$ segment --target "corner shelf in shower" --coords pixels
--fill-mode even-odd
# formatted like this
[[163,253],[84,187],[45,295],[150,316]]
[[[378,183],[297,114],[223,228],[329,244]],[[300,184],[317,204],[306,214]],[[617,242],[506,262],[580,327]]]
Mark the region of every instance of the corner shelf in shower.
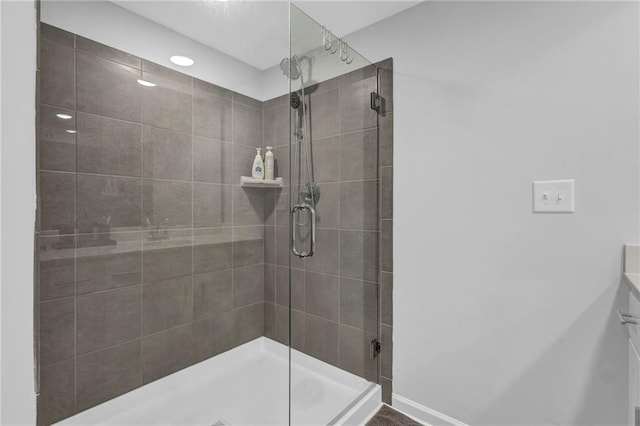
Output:
[[245,176],[241,176],[240,182],[240,186],[243,187],[269,188],[283,188],[283,178],[279,177],[273,180],[256,179],[251,177]]

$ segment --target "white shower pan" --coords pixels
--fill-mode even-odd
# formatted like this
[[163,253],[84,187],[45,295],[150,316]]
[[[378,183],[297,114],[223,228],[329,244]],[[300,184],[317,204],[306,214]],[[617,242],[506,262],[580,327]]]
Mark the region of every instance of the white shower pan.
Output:
[[[158,380],[57,423],[57,425],[173,425],[232,426],[287,425],[289,421],[289,347],[264,337],[260,337],[236,348]],[[291,350],[291,425],[361,425],[377,411],[381,404],[381,386],[372,384],[364,379],[297,351]]]

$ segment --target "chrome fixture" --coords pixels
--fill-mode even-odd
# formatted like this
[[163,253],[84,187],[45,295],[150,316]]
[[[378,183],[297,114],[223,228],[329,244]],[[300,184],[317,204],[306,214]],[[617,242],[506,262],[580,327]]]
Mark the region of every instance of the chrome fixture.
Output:
[[[313,58],[306,56],[299,57],[295,55],[291,58],[284,58],[280,64],[281,72],[292,81],[300,80],[300,92],[295,91],[290,94],[290,106],[295,112],[295,123],[292,133],[296,140],[292,174],[292,189],[297,197],[295,205],[291,208],[292,244],[292,252],[300,258],[313,256],[315,249],[315,234],[316,217],[315,208],[320,196],[319,188],[314,179],[311,139],[307,126],[307,108],[305,102],[305,80],[300,63],[306,60],[309,64],[309,77],[313,63]],[[311,230],[310,236],[311,240],[309,250],[298,251],[297,244],[298,227],[310,226]],[[305,181],[303,184],[302,155],[304,155]],[[303,211],[307,213],[307,220],[302,218]]]
[[349,53],[349,45],[341,38],[336,38],[327,28],[323,26],[321,30],[322,36],[322,44],[325,50],[333,54],[339,52],[340,60],[350,65],[353,61],[353,57]]

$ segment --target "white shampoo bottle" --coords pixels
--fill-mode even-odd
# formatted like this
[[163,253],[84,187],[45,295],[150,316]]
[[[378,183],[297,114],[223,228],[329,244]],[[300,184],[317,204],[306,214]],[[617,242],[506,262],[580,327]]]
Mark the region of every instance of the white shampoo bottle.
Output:
[[273,180],[275,179],[274,172],[274,156],[272,151],[273,147],[267,145],[266,150],[267,150],[265,154],[265,180]]
[[256,179],[264,179],[264,166],[262,158],[260,152],[261,152],[261,148],[257,148],[257,153],[255,158],[253,162],[252,171],[252,177]]

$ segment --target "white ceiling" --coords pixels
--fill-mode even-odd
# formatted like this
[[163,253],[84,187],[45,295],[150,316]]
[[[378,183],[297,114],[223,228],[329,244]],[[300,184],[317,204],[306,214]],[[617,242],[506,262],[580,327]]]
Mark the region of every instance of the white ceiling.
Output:
[[[278,64],[281,58],[289,56],[288,1],[252,0],[211,0],[171,1],[111,0],[116,4],[148,19],[210,47],[225,53],[259,69],[264,70]],[[416,4],[421,1],[325,1],[312,0],[295,2],[297,6],[311,17],[333,31],[339,38],[386,18]]]

